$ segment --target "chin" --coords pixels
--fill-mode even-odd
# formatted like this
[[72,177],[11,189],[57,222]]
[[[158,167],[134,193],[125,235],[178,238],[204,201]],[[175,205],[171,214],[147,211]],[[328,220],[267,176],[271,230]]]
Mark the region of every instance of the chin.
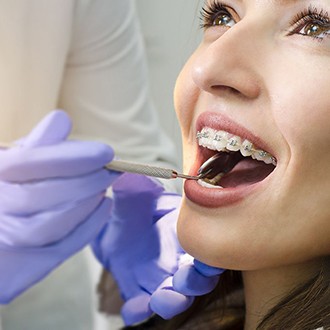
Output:
[[228,226],[228,220],[222,220],[216,216],[211,216],[208,209],[200,210],[188,200],[184,199],[181,209],[178,222],[178,238],[180,243],[184,250],[195,258],[211,266],[236,270],[250,269],[257,266],[256,261],[247,256],[250,250],[246,248],[245,244],[238,244],[239,238],[243,233],[234,232],[233,227]]
[[276,268],[294,264],[299,264],[321,257],[312,248],[309,244],[304,246],[301,242],[290,239],[286,239],[283,244],[278,242],[277,238],[272,234],[265,233],[264,228],[257,224],[258,220],[253,225],[254,218],[247,217],[243,219],[239,212],[234,216],[230,210],[228,215],[224,210],[215,209],[211,210],[207,208],[196,205],[184,197],[178,221],[178,238],[180,243],[184,250],[198,260],[211,266],[234,270],[247,271]]

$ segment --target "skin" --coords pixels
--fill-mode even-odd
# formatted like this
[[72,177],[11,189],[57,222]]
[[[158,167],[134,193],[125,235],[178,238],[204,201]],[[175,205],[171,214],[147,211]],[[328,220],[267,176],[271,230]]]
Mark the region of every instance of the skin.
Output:
[[234,21],[232,27],[218,25],[207,28],[200,46],[189,59],[178,78],[175,91],[175,105],[182,132],[185,173],[190,171],[196,158],[197,148],[195,123],[199,115],[206,111],[219,112],[246,128],[269,145],[276,155],[278,165],[269,177],[267,185],[234,204],[210,209],[196,204],[184,197],[178,224],[178,237],[184,249],[198,259],[213,266],[243,271],[247,297],[248,313],[246,329],[253,329],[260,315],[265,313],[261,306],[266,300],[285,293],[296,284],[306,280],[320,268],[324,257],[330,255],[330,173],[329,169],[330,157],[329,149],[330,141],[329,127],[330,119],[330,37],[320,33],[319,39],[299,34],[305,32],[307,23],[300,22],[301,28],[290,36],[290,32],[298,27],[293,22],[298,14],[311,6],[330,13],[330,0],[312,1],[281,1],[229,0],[225,3],[231,6],[230,13]]

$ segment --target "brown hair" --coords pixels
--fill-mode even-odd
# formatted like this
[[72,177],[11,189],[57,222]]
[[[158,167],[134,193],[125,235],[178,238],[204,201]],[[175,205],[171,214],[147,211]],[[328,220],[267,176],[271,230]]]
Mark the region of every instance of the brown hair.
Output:
[[[326,330],[330,330],[330,262],[328,257],[319,273],[307,282],[296,288],[273,308],[268,313],[260,323],[257,330],[272,330],[279,329],[302,330],[313,330],[322,327]],[[224,297],[242,287],[241,277],[236,275],[239,272],[230,272],[222,280],[217,291],[205,298],[204,304],[210,304],[215,298],[218,295],[222,301],[222,311],[213,315],[214,319],[210,321],[207,317],[201,318],[204,322],[200,323],[200,327],[195,329],[243,329],[244,309],[242,307],[236,315],[236,320],[231,323],[228,321],[233,315],[233,308],[227,304]],[[187,317],[195,315],[198,310],[202,313],[203,305],[198,301],[185,316],[183,315],[169,322],[168,326],[162,328],[167,330],[182,329],[181,325],[188,321]]]
[[329,260],[326,260],[323,267],[317,275],[306,283],[295,289],[277,305],[270,310],[258,327],[257,330],[277,329],[284,327],[285,329],[300,330],[314,330],[321,327],[325,330],[330,329],[330,265]]

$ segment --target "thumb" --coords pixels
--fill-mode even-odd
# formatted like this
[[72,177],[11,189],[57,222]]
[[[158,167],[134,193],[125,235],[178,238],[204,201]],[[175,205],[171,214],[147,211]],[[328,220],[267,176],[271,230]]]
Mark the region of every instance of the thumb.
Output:
[[67,138],[71,131],[72,123],[70,118],[64,111],[60,110],[54,110],[41,120],[32,130],[28,135],[28,136],[18,141],[17,145],[29,148],[46,145],[51,145],[62,141]]
[[116,180],[113,185],[114,213],[115,218],[120,220],[123,225],[134,230],[142,231],[146,228],[150,227],[153,223],[153,216],[156,209],[158,199],[164,190],[159,184],[147,177],[140,175],[128,173],[124,173],[121,177]]

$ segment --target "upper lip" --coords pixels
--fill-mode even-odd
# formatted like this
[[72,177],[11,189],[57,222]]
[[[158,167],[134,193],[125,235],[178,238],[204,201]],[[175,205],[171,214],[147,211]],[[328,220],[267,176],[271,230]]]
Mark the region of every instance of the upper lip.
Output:
[[199,116],[196,123],[196,132],[201,131],[203,127],[208,127],[217,130],[222,130],[245,139],[249,140],[255,146],[262,150],[266,151],[272,155],[277,158],[274,150],[263,140],[244,127],[223,114],[215,112],[206,111]]

